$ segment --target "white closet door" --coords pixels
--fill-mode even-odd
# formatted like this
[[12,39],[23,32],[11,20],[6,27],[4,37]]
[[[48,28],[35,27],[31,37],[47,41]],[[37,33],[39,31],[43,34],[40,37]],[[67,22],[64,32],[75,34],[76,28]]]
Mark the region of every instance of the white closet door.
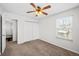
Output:
[[24,42],[26,42],[32,40],[32,23],[30,22],[24,22]]
[[33,39],[39,39],[39,24],[37,23],[33,23]]

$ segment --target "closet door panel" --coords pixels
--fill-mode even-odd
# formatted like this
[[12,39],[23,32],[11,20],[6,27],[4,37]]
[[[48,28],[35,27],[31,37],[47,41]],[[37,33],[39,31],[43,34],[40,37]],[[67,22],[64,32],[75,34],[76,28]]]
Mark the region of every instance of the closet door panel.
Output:
[[33,23],[33,39],[39,39],[39,24],[37,23]]
[[24,22],[24,42],[32,40],[32,23],[30,22]]

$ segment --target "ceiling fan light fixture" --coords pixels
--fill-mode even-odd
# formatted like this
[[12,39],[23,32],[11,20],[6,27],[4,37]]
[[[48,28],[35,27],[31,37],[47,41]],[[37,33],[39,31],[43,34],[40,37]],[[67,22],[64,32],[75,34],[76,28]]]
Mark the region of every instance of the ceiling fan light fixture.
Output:
[[[33,12],[37,13],[36,14],[36,16],[41,15],[42,14],[47,15],[49,14],[43,11],[52,7],[49,5],[46,6],[42,8],[40,6],[36,6],[34,3],[30,3],[31,5],[35,10]],[[29,12],[30,14],[31,12],[32,11]]]
[[39,11],[36,11],[36,15],[41,15],[43,13],[41,11],[37,12]]
[[40,15],[40,13],[36,11],[36,15]]

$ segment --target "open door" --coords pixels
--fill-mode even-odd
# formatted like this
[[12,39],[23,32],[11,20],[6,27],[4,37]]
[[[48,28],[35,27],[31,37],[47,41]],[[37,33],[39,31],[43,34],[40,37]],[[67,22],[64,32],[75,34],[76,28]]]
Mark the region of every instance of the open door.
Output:
[[1,15],[2,25],[2,51],[0,52],[4,53],[6,46],[6,26],[5,21],[2,17]]

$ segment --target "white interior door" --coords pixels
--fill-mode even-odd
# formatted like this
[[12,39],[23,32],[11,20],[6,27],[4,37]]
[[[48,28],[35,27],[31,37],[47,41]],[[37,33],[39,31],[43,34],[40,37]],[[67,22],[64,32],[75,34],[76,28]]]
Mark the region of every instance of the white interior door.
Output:
[[32,40],[32,23],[30,22],[24,22],[24,42]]
[[2,53],[3,53],[6,47],[6,26],[7,28],[6,23],[4,19],[2,19]]

